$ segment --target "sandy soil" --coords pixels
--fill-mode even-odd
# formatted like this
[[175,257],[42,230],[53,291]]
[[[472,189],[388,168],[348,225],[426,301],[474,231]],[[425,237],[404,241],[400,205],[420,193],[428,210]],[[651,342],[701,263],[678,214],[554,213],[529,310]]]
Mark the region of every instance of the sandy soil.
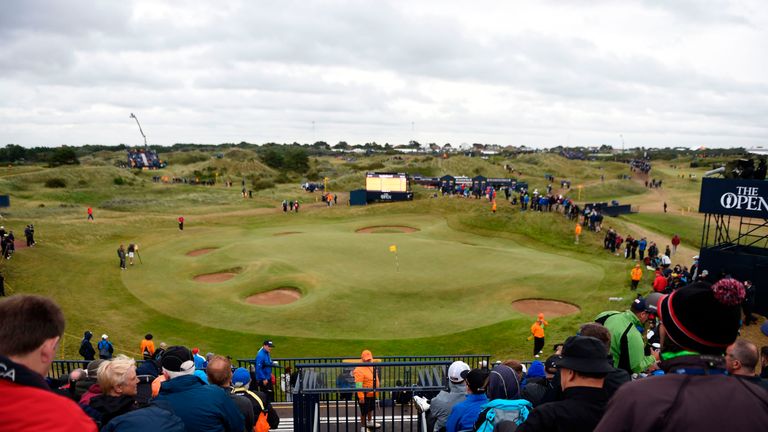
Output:
[[280,288],[247,297],[246,302],[251,304],[271,306],[272,305],[282,305],[292,303],[300,299],[301,295],[300,291],[293,288]]
[[416,228],[405,226],[372,226],[361,228],[356,230],[356,233],[374,233],[391,232],[393,231],[405,233],[411,233],[419,230]]
[[218,248],[202,248],[204,249],[199,249],[191,251],[190,251],[185,255],[190,256],[198,256],[206,254],[211,252],[217,249]]
[[217,273],[198,275],[193,278],[196,282],[211,283],[217,283],[226,281],[235,277],[238,273],[230,272],[223,272],[221,273]]
[[512,307],[519,312],[535,317],[540,313],[544,314],[545,319],[557,317],[576,313],[580,311],[580,308],[572,304],[553,300],[533,299],[523,299],[512,302]]

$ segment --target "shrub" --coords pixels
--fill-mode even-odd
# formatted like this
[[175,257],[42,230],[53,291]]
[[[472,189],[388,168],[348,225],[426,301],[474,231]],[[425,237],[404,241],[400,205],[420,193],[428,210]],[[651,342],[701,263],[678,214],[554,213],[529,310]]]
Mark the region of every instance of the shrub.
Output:
[[45,187],[52,188],[64,188],[66,187],[66,183],[65,179],[61,178],[51,178],[47,180],[44,182]]
[[113,179],[113,183],[116,185],[121,186],[126,184],[126,182],[124,178],[120,177],[116,177]]
[[272,180],[268,179],[257,179],[252,182],[252,189],[255,191],[263,190],[268,189],[275,187],[275,183]]

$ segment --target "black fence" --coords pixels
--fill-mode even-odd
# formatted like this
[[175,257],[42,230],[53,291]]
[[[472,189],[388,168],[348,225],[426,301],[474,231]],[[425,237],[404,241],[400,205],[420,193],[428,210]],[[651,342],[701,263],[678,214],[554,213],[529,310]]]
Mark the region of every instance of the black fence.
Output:
[[[292,402],[293,388],[298,376],[297,364],[326,364],[351,363],[359,361],[359,357],[316,357],[314,358],[272,358],[273,362],[277,364],[272,371],[275,377],[274,390],[274,402]],[[414,362],[446,362],[463,361],[473,368],[488,367],[491,355],[485,354],[479,355],[452,355],[430,356],[385,356],[375,358],[381,362],[395,362],[399,363]],[[238,359],[233,362],[238,367],[243,367],[252,371],[255,366],[255,358],[253,359]],[[332,397],[331,392],[323,396],[327,398]],[[289,369],[290,373],[286,373]]]
[[[432,399],[439,391],[448,389],[447,370],[452,361],[448,360],[418,361],[380,361],[372,363],[350,362],[296,363],[296,386],[292,389],[293,403],[293,430],[297,432],[356,432],[362,428],[375,429],[382,432],[417,432],[426,430],[426,419],[413,401],[414,394]],[[354,372],[356,367],[373,368],[373,373],[377,378],[371,387],[355,387]],[[365,419],[358,403],[358,394],[366,394],[369,398],[371,393],[375,396],[374,408]]]

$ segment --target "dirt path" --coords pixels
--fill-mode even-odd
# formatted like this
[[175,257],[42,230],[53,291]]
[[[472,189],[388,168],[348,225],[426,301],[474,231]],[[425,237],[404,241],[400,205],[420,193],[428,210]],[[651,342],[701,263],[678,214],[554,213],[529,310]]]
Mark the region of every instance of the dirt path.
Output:
[[[623,220],[622,223],[629,229],[634,238],[647,237],[645,238],[649,241],[655,241],[661,253],[663,253],[666,245],[670,244],[670,239],[663,235],[647,229],[636,224]],[[671,257],[673,264],[678,264],[690,266],[692,261],[692,257],[699,254],[699,250],[683,244],[678,246],[676,253]]]

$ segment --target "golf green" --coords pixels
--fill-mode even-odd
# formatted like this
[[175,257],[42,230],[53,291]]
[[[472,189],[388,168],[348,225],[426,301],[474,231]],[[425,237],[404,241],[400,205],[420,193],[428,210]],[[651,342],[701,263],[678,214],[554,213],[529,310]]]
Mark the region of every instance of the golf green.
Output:
[[[163,314],[215,328],[251,333],[317,338],[364,339],[392,339],[446,335],[523,316],[510,305],[512,301],[522,298],[551,298],[577,303],[604,278],[603,268],[587,262],[523,246],[511,240],[480,236],[453,230],[441,217],[410,215],[348,219],[338,222],[271,227],[215,226],[179,232],[142,250],[143,265],[122,274],[122,282],[137,298]],[[279,305],[254,305],[245,300],[251,295],[276,289],[293,287],[301,291],[301,298],[292,303]],[[195,281],[196,276],[227,272],[231,278],[220,282],[206,278]],[[357,231],[367,227],[390,227],[367,233]],[[416,228],[406,233],[398,227]],[[189,254],[204,249],[205,253]],[[396,254],[389,249],[396,245]]]

